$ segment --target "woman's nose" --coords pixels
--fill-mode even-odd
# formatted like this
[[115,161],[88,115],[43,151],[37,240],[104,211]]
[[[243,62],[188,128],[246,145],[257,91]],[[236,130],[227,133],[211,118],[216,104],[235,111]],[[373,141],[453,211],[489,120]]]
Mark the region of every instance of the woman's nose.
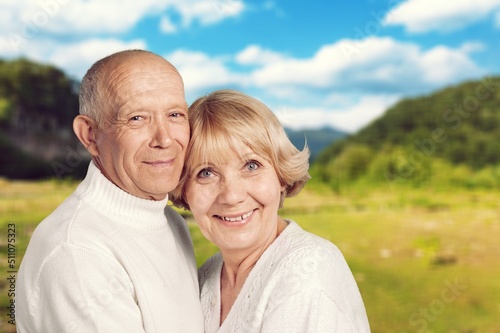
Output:
[[218,196],[219,202],[222,204],[230,205],[234,205],[239,203],[243,201],[246,197],[247,193],[246,185],[244,181],[238,179],[237,175],[236,177],[232,177],[223,181],[220,188]]

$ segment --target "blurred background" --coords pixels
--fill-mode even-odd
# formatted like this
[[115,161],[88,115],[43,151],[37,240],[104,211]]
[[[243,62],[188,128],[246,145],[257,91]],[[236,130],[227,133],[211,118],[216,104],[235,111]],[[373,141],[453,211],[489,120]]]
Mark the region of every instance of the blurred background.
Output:
[[[89,157],[73,135],[71,124],[78,111],[78,91],[81,78],[93,62],[120,49],[149,49],[173,63],[183,76],[188,104],[201,95],[223,87],[241,90],[263,101],[276,113],[294,144],[301,149],[306,141],[312,152],[310,162],[312,179],[297,198],[287,199],[280,215],[296,220],[301,226],[333,242],[342,250],[358,282],[373,332],[500,332],[500,246],[497,241],[500,226],[500,0],[469,1],[395,0],[323,1],[274,0],[123,0],[6,0],[0,6],[0,332],[15,332],[12,304],[15,278],[33,228],[72,192],[86,172]],[[188,211],[183,211],[192,232],[198,265],[218,250],[201,236]]]

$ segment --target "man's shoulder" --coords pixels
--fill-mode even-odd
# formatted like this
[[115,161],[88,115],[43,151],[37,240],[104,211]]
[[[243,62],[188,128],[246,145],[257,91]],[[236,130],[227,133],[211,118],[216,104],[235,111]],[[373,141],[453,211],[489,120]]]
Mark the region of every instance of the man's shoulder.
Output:
[[165,215],[170,223],[185,224],[185,221],[183,217],[174,209],[171,206],[167,205],[164,210]]
[[30,266],[41,268],[42,264],[50,257],[54,256],[59,257],[59,253],[65,253],[74,248],[84,248],[107,255],[110,251],[100,244],[105,242],[102,231],[103,223],[98,222],[95,216],[91,216],[90,212],[86,207],[82,213],[82,205],[79,199],[75,195],[71,195],[48,216],[37,225],[31,236],[23,261],[30,262]]
[[70,196],[62,203],[50,214],[37,225],[30,239],[30,243],[42,243],[46,246],[51,243],[55,243],[58,244],[68,236],[68,231],[71,226],[70,223],[74,218],[77,211],[78,200],[74,196]]
[[173,231],[184,233],[189,232],[186,221],[185,220],[179,213],[170,206],[167,205],[164,210],[164,213],[166,217],[169,224],[170,225],[171,225],[173,229],[176,229]]

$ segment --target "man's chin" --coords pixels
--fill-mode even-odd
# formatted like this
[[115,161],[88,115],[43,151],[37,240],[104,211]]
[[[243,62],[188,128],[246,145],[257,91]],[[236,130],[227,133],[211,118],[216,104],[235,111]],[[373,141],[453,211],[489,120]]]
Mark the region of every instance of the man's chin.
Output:
[[168,193],[174,190],[177,184],[177,182],[170,184],[165,185],[167,186],[157,187],[151,188],[149,192],[151,199],[156,200],[164,200],[168,195]]

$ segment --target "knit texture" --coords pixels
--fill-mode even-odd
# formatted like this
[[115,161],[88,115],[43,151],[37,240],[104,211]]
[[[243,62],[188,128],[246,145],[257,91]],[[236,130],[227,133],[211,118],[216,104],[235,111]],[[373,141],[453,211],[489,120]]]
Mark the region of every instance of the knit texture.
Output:
[[91,163],[86,177],[73,193],[49,216],[38,225],[32,236],[19,271],[16,292],[16,316],[17,332],[49,333],[64,332],[203,332],[202,312],[200,307],[196,265],[190,235],[185,222],[174,210],[166,206],[167,200],[157,201],[143,199],[130,195],[113,184]]
[[287,220],[288,226],[263,254],[250,273],[241,291],[223,324],[219,328],[221,307],[220,278],[223,264],[222,255],[218,253],[209,259],[199,270],[202,306],[205,320],[205,332],[271,332],[275,333],[308,332],[370,332],[367,316],[359,290],[352,274],[340,250],[333,243],[305,231],[295,222]]

